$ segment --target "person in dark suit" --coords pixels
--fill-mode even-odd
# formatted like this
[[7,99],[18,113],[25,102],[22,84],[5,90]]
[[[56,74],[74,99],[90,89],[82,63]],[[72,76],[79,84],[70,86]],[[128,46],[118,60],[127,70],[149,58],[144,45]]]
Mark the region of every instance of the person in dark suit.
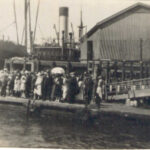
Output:
[[6,96],[6,92],[7,82],[7,77],[3,77],[5,78],[1,81],[1,96]]
[[43,79],[42,88],[42,99],[45,100],[47,99],[50,100],[51,96],[52,87],[53,81],[51,76],[49,72],[45,72]]
[[45,73],[43,73],[43,77],[42,86],[42,100],[46,100],[46,92],[47,92],[46,88],[47,82],[47,78]]
[[92,98],[93,86],[93,81],[91,76],[87,73],[84,75],[83,88],[83,97],[85,101],[85,104],[86,106],[90,104]]
[[26,71],[25,70],[26,78],[26,88],[25,92],[26,94],[26,98],[30,98],[31,94],[31,80],[32,80],[30,72]]
[[34,98],[34,93],[35,83],[37,78],[35,74],[36,73],[31,73],[31,98]]
[[51,95],[53,83],[53,80],[51,75],[48,71],[47,73],[47,77],[46,75],[47,80],[46,85],[47,89],[46,87],[46,97],[49,101],[51,99]]
[[70,73],[70,77],[68,79],[68,86],[67,101],[70,103],[74,103],[75,101],[75,95],[78,94],[79,90],[78,84],[75,76],[75,73]]

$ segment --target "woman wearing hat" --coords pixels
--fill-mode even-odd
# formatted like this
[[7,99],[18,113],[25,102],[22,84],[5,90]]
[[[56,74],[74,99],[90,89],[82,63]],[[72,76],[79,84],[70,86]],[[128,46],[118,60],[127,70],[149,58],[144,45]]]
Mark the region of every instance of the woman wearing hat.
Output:
[[25,98],[25,94],[26,86],[26,76],[23,74],[21,77],[21,86],[20,84],[21,97]]
[[68,80],[66,75],[64,75],[63,78],[62,93],[62,97],[64,101],[66,100],[68,91]]
[[101,99],[102,101],[103,87],[103,81],[101,75],[100,77],[99,75],[97,84],[96,93],[95,100],[98,107],[100,107]]
[[14,92],[15,96],[19,97],[20,95],[20,88],[21,82],[19,76],[17,75],[14,82]]

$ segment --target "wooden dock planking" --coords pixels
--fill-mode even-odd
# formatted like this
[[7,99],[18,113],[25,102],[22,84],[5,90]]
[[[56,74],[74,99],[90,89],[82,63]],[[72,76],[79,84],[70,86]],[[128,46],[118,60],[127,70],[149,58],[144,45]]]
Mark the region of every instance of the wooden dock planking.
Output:
[[[97,109],[97,107],[94,107],[96,106],[92,104],[88,109],[89,113],[90,111],[92,115],[98,114],[102,114],[104,113],[110,115],[117,115],[125,117],[143,118],[150,119],[150,111],[149,109],[145,109],[136,107],[127,106],[124,104],[109,103],[103,102],[100,108],[101,109]],[[35,102],[35,106],[37,107],[41,107],[44,109],[54,110],[65,111],[75,113],[82,112],[80,113],[84,112],[85,108],[85,105],[83,104],[77,104],[61,103],[57,102],[49,101],[36,100]],[[27,99],[11,97],[1,97],[0,95],[0,104],[5,104],[5,105],[9,104],[14,105],[20,105],[17,107],[22,106],[27,106],[29,100]],[[34,100],[31,100],[31,104],[33,101]]]

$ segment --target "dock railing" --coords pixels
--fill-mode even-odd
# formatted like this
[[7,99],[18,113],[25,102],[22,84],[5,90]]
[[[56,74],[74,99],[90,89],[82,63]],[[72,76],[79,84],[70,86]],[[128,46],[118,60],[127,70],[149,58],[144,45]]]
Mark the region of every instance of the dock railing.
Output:
[[145,78],[143,79],[139,79],[126,81],[118,82],[108,83],[106,86],[107,95],[109,96],[111,95],[115,95],[128,94],[129,91],[133,90],[137,90],[150,89],[150,78]]

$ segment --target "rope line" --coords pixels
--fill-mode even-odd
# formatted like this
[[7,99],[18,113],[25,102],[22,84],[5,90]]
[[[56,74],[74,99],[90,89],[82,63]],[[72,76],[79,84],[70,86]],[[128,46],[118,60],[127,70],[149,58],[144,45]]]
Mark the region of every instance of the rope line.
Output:
[[5,27],[1,30],[0,31],[0,32],[4,32],[5,31],[10,27],[15,24],[15,21],[13,21],[13,22]]

